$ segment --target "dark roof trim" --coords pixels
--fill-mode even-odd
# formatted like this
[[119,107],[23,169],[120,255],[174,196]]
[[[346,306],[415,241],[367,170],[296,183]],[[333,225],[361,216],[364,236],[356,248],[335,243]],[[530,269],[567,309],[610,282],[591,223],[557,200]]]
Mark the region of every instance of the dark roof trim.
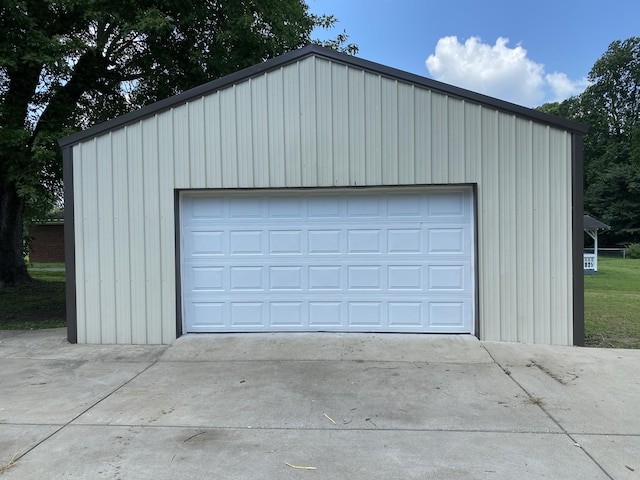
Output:
[[172,97],[167,98],[137,110],[71,135],[59,140],[60,146],[64,148],[161,112],[173,107],[229,87],[235,84],[310,56],[315,56],[398,80],[398,81],[426,88],[449,96],[483,105],[505,112],[580,134],[587,133],[587,127],[580,123],[552,115],[440,82],[319,46],[312,44],[199,86]]
[[612,228],[608,225],[590,216],[585,214],[583,217],[583,223],[584,229],[609,229]]

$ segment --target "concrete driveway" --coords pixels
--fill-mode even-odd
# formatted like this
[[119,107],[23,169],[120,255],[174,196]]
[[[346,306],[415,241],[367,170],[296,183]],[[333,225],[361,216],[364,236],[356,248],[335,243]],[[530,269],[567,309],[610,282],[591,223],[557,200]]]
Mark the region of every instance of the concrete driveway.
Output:
[[358,479],[458,478],[640,479],[640,351],[537,346],[484,342],[469,336],[342,334],[229,334],[180,337],[172,346],[104,346],[68,345],[63,329],[30,332],[0,331],[0,468],[6,467],[1,479]]

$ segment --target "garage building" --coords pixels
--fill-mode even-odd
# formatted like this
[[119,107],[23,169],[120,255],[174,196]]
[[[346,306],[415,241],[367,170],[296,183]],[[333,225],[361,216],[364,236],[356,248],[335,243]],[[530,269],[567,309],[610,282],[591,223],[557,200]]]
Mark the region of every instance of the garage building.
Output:
[[301,331],[441,333],[471,334],[485,340],[554,344],[583,344],[582,175],[582,125],[317,46],[309,46],[204,85],[61,140],[64,162],[68,337],[73,343],[167,344],[186,333]]

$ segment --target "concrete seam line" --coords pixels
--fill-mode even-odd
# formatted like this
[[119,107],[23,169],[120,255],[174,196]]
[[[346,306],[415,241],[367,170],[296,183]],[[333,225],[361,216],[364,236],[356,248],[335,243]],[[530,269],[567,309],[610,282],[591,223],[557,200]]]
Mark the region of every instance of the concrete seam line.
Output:
[[158,358],[150,364],[125,382],[106,395],[96,401],[70,420],[36,443],[14,459],[14,462],[18,462],[22,458],[42,444],[50,439],[58,433],[67,427],[90,410],[111,396],[152,367],[158,362]]
[[607,471],[585,448],[581,446],[571,434],[561,425],[557,419],[555,419],[539,401],[534,401],[535,397],[520,384],[513,376],[509,369],[500,364],[482,342],[481,343],[484,349],[495,363],[532,401],[536,405],[551,419],[572,442],[575,445],[581,449],[584,453],[594,464],[598,466],[603,473],[611,480],[616,480]]
[[133,423],[114,424],[82,423],[69,426],[73,428],[92,427],[124,428],[122,429],[134,428],[147,429],[151,430],[156,429],[184,429],[195,430],[200,429],[210,431],[291,431],[314,432],[351,433],[386,433],[390,432],[411,433],[441,433],[464,434],[488,434],[511,435],[542,435],[559,436],[566,435],[563,431],[556,432],[540,430],[522,430],[474,429],[430,428],[349,428],[340,429],[333,427],[326,428],[278,427],[259,427],[225,426],[199,425],[179,425],[175,424],[169,425],[131,424]]

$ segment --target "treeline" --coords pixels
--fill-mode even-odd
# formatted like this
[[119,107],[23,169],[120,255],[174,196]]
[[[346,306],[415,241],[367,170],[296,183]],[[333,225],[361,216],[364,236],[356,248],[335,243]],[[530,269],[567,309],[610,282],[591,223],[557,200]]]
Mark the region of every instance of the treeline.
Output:
[[550,103],[540,106],[539,110],[588,124],[589,130],[584,139],[584,204],[585,212],[610,225],[612,230],[601,234],[601,246],[617,246],[640,242],[640,37],[633,37],[623,41],[614,41],[601,58],[597,60],[589,74],[590,86],[581,94],[559,103]]

